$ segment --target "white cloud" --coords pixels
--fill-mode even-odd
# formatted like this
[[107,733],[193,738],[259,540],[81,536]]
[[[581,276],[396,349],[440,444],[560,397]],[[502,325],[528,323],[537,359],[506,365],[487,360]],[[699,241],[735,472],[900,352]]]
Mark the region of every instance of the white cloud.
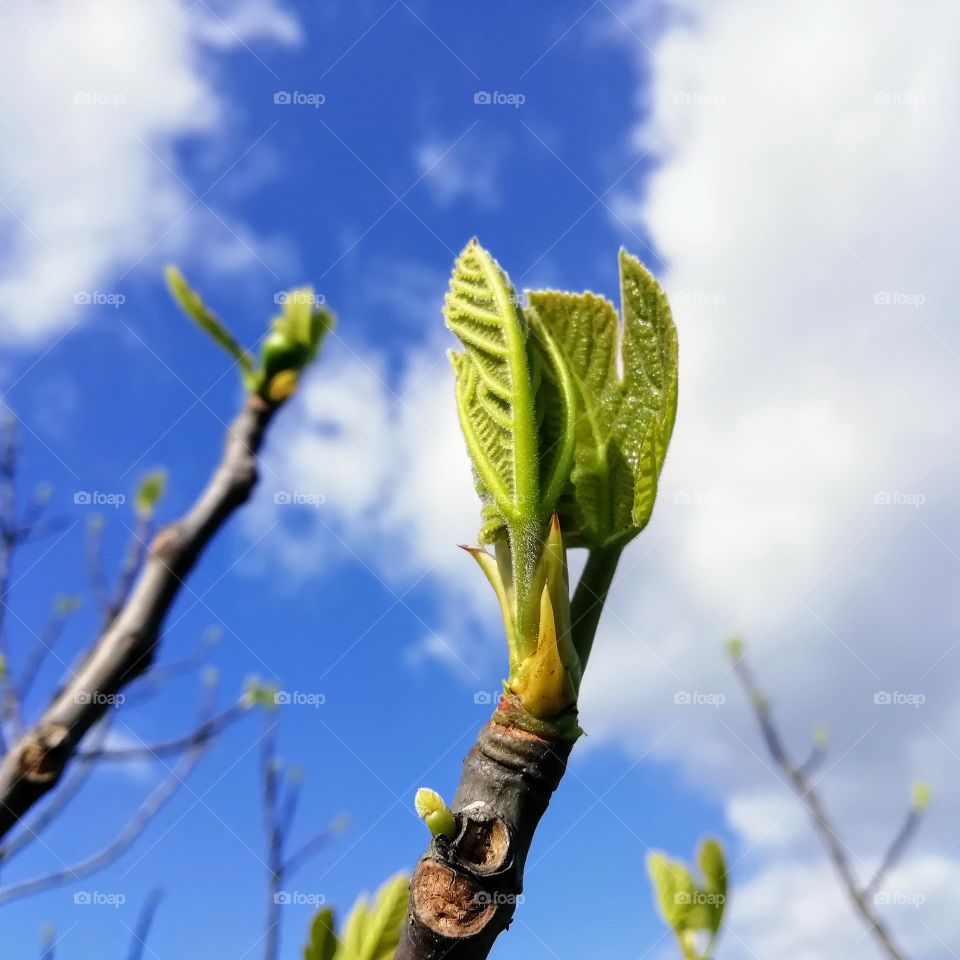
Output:
[[[952,186],[960,147],[960,8],[941,0],[923,13],[893,2],[779,4],[730,0],[688,4],[696,16],[661,36],[654,61],[649,117],[635,131],[638,147],[660,139],[658,166],[639,197],[621,195],[616,213],[645,225],[663,256],[681,338],[681,410],[653,524],[625,558],[583,688],[583,715],[591,746],[604,743],[678,763],[691,783],[726,806],[747,858],[737,864],[736,933],[756,956],[871,956],[799,809],[774,773],[720,648],[725,635],[742,631],[791,749],[802,759],[815,723],[827,724],[833,741],[818,784],[864,878],[902,820],[911,780],[932,780],[937,795],[913,854],[891,884],[936,891],[936,910],[890,910],[890,924],[920,956],[948,956],[938,938],[956,940],[952,811],[959,799],[956,688],[960,528],[954,518],[949,467],[958,465],[960,409],[954,401],[960,354],[954,299],[960,197]],[[332,514],[371,541],[406,533],[407,557],[363,549],[381,576],[411,563],[411,576],[431,570],[475,605],[491,603],[442,551],[476,514],[445,372],[434,374],[429,350],[410,359],[397,394],[423,370],[415,414],[355,366],[316,387],[317,409],[337,410],[338,433],[308,461],[331,464]],[[340,404],[368,390],[381,424],[368,443]],[[378,498],[357,467],[400,480]],[[923,695],[918,707],[874,702],[881,691]],[[683,692],[711,694],[718,707],[673,702]]]
[[[839,893],[830,867],[826,864],[788,863],[772,866],[733,892],[728,925],[719,954],[739,960],[788,955],[793,960],[819,960],[835,957],[847,960],[875,960],[879,949],[855,919],[850,906]],[[955,936],[948,932],[955,929],[956,890],[960,875],[960,865],[924,855],[891,873],[883,889],[877,892],[877,905],[909,956],[929,958],[951,957]]]
[[0,162],[0,230],[5,252],[0,278],[0,337],[8,341],[36,342],[56,333],[83,316],[74,296],[104,291],[140,262],[150,263],[197,235],[217,244],[220,251],[248,263],[261,242],[225,214],[209,215],[180,180],[173,150],[179,139],[222,129],[226,105],[203,61],[212,48],[245,45],[264,39],[291,45],[299,39],[295,20],[274,3],[241,5],[224,17],[181,0],[73,0],[39,4],[16,0],[0,8],[0,81],[12,94],[0,116],[0,136],[5,146]]
[[496,207],[499,203],[498,177],[503,153],[501,146],[485,131],[483,135],[468,136],[451,144],[432,134],[416,148],[415,161],[418,173],[426,183],[434,202],[441,207],[447,207],[462,200],[469,200],[482,207]]

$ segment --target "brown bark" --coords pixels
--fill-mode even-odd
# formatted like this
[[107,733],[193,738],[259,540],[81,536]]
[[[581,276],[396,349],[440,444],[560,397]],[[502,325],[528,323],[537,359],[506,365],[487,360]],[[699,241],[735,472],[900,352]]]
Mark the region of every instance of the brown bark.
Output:
[[[552,736],[545,730],[535,735],[517,724],[519,707],[513,698],[505,696],[466,758],[453,808],[458,834],[452,839],[437,836],[420,860],[411,879],[408,916],[395,960],[480,960],[487,957],[497,936],[510,924],[522,891],[525,861],[537,827],[565,771],[572,744],[571,737]],[[568,716],[563,728],[576,728]]]
[[86,658],[60,690],[39,719],[12,746],[0,764],[0,837],[4,836],[21,817],[57,784],[83,737],[111,706],[113,697],[148,669],[154,660],[161,626],[180,588],[203,550],[235,510],[248,499],[257,481],[256,456],[276,407],[254,395],[248,395],[242,410],[228,431],[223,456],[207,485],[187,515],[158,532],[126,602],[96,640]]

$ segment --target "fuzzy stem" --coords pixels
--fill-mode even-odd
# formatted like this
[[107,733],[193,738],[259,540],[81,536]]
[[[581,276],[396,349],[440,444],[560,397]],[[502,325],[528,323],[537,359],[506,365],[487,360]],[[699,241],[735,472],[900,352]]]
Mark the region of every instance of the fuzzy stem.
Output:
[[578,582],[571,601],[571,630],[573,642],[580,660],[581,670],[585,670],[589,658],[601,615],[622,551],[620,546],[594,548],[589,551],[587,562]]

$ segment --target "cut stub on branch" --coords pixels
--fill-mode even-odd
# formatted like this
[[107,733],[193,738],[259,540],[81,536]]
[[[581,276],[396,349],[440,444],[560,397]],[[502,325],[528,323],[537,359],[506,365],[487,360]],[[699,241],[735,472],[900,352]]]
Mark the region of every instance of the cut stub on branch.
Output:
[[563,775],[572,744],[520,728],[511,722],[511,713],[520,708],[506,695],[492,719],[481,731],[467,758],[453,807],[457,833],[452,839],[438,835],[418,864],[411,879],[409,913],[395,960],[476,960],[487,957],[498,934],[510,924],[523,886],[524,865],[534,833]]

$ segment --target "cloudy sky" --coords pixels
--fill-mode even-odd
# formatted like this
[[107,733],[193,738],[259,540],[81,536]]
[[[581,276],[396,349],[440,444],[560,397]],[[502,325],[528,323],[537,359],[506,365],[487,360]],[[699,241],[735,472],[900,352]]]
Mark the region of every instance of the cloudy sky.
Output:
[[[14,652],[42,628],[52,593],[88,592],[82,552],[92,507],[74,502],[78,490],[129,494],[145,471],[163,464],[172,478],[161,518],[173,519],[204,481],[241,393],[234,371],[167,303],[159,271],[174,259],[247,343],[257,341],[282,289],[312,282],[341,319],[319,363],[270,436],[259,495],[208,554],[170,620],[163,657],[184,656],[213,624],[224,636],[213,655],[227,700],[252,673],[325,700],[278,710],[284,757],[305,770],[300,836],[346,813],[351,824],[292,886],[341,907],[415,860],[426,838],[410,809],[418,785],[452,795],[462,758],[506,669],[493,596],[457,544],[474,538],[478,513],[455,417],[439,306],[454,254],[476,233],[522,288],[591,289],[617,299],[616,250],[622,244],[655,269],[671,297],[681,340],[681,407],[653,523],[623,559],[582,694],[583,740],[531,853],[525,902],[497,957],[667,958],[677,955],[652,908],[642,860],[651,847],[688,857],[698,837],[713,832],[729,846],[734,890],[721,958],[871,959],[877,951],[853,918],[799,805],[773,769],[723,654],[724,638],[740,633],[791,748],[802,758],[819,723],[831,736],[816,782],[865,881],[906,814],[912,782],[930,782],[935,798],[909,855],[888,880],[882,914],[911,957],[956,958],[960,839],[952,814],[960,798],[960,713],[952,695],[960,670],[960,525],[948,504],[960,463],[960,331],[949,283],[960,258],[960,203],[954,182],[960,148],[960,8],[949,2],[738,0],[485,5],[483,18],[426,0],[315,5],[250,0],[227,4],[179,0],[7,1],[0,9],[0,71],[8,94],[0,111],[0,366],[5,402],[22,421],[24,487],[51,480],[60,533],[19,558],[9,626]],[[6,908],[0,924],[19,956],[34,956],[44,923],[56,927],[58,957],[123,956],[139,906],[152,888],[165,891],[148,956],[173,958],[203,942],[207,956],[235,960],[261,954],[264,858],[257,803],[257,721],[249,718],[223,738],[131,853],[98,875]],[[101,772],[58,827],[3,871],[8,883],[66,865],[106,843],[165,769],[159,764]],[[149,742],[190,728],[199,691],[190,675],[157,700],[116,718],[116,736]],[[96,629],[91,608],[77,616],[46,676],[47,690]],[[311,909],[303,904],[284,908],[284,957],[298,956]],[[133,517],[126,506],[106,509],[108,557],[118,558]],[[123,895],[120,907],[74,904],[78,890]],[[276,504],[277,493],[307,493],[313,505]]]

